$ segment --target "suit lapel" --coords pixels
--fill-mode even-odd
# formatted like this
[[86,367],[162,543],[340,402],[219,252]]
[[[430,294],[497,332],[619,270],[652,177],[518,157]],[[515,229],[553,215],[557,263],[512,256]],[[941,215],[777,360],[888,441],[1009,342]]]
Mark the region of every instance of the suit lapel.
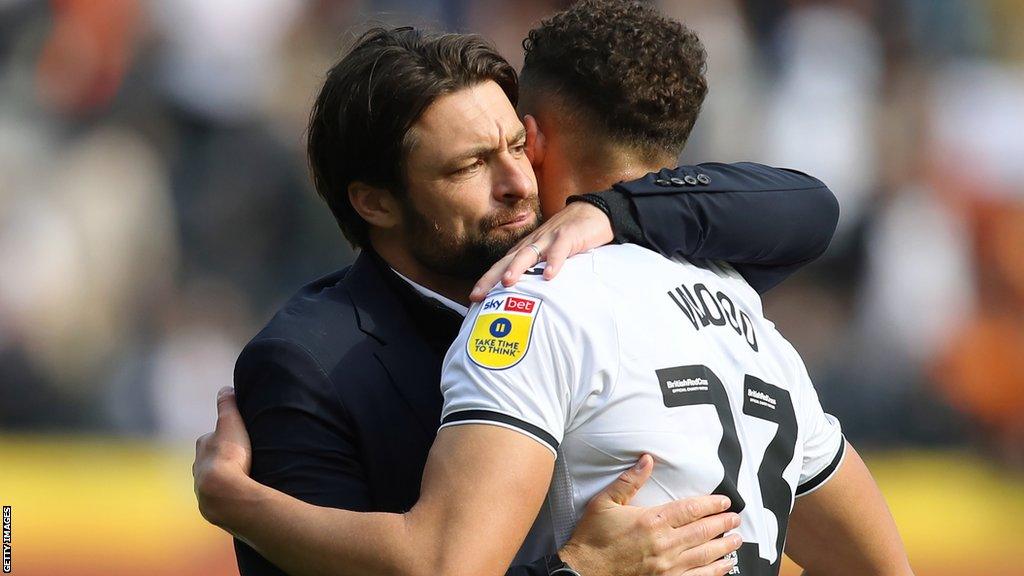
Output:
[[359,326],[362,331],[371,336],[381,345],[373,352],[388,374],[395,389],[412,410],[424,431],[433,437],[439,424],[442,400],[440,392],[440,359],[420,334],[409,317],[406,306],[393,284],[383,277],[382,263],[374,262],[375,256],[364,250],[359,256],[346,277],[345,282],[357,313]]

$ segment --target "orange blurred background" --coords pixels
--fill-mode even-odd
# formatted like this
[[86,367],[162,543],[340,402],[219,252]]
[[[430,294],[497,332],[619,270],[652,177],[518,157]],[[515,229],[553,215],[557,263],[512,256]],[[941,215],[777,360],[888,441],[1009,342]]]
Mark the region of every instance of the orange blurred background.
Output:
[[[296,288],[354,258],[309,184],[303,157],[303,129],[314,94],[329,65],[370,21],[481,32],[517,66],[522,62],[521,39],[540,18],[569,4],[559,0],[0,0],[0,504],[13,506],[13,573],[34,575],[237,574],[228,537],[197,516],[190,475],[193,440],[213,426],[215,390],[231,382],[233,361],[244,344]],[[765,311],[802,354],[827,410],[836,415],[877,476],[904,536],[918,575],[1024,574],[1016,558],[1024,531],[1024,355],[1024,2],[1008,0],[658,0],[653,3],[698,31],[709,52],[710,93],[682,162],[749,160],[802,170],[825,180],[840,201],[843,216],[828,253],[766,296]]]

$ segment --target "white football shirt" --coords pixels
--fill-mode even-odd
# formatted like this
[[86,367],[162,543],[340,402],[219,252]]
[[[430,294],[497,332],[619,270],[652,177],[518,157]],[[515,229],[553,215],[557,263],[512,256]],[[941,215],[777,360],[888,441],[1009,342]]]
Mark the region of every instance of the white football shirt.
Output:
[[721,263],[673,261],[635,245],[607,246],[570,259],[555,280],[526,276],[513,288],[497,288],[471,310],[444,362],[442,427],[468,423],[500,425],[525,434],[549,448],[557,458],[549,498],[558,547],[569,537],[587,502],[647,451],[657,460],[653,475],[632,502],[647,507],[683,497],[715,493],[729,496],[742,519],[739,531],[744,541],[733,574],[758,575],[777,574],[793,500],[824,484],[841,464],[845,445],[838,422],[823,411],[800,356],[763,316],[759,295],[730,266]]

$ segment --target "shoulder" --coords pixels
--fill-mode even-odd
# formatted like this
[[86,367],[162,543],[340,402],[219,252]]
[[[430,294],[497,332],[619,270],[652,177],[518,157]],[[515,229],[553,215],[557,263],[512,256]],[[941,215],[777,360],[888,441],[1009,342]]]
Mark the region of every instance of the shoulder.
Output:
[[672,284],[703,273],[704,269],[701,264],[681,258],[674,260],[646,248],[633,244],[608,245],[594,251],[594,272],[612,292],[624,295],[639,296],[658,286],[670,289]]
[[[600,313],[607,308],[609,293],[620,292],[627,284],[643,282],[640,273],[649,274],[661,271],[668,273],[678,270],[679,265],[655,252],[633,244],[605,246],[576,255],[567,260],[556,277],[547,280],[541,275],[547,264],[542,263],[525,274],[518,283],[511,287],[497,286],[489,294],[487,298],[492,308],[497,304],[492,298],[502,298],[508,295],[529,297],[544,302],[546,307],[554,307],[567,313],[580,312]],[[481,308],[487,305],[486,300]]]
[[484,311],[493,310],[499,300],[505,305],[509,305],[506,298],[511,297],[524,298],[542,303],[546,307],[555,306],[561,309],[576,309],[589,306],[594,298],[594,288],[602,281],[595,268],[596,261],[594,250],[573,256],[566,261],[557,275],[549,280],[542,277],[547,264],[542,262],[532,269],[527,271],[516,284],[510,287],[496,286],[479,307]]
[[[567,259],[558,275],[551,280],[545,280],[542,275],[547,263],[542,263],[525,273],[521,281],[513,288],[528,292],[556,297],[565,294],[577,294],[598,286],[615,284],[618,278],[630,275],[635,269],[648,269],[660,267],[670,269],[678,265],[656,252],[635,244],[609,244],[571,257]],[[495,291],[510,290],[499,286]]]
[[472,308],[467,316],[461,338],[485,341],[491,338],[504,338],[504,330],[513,338],[520,338],[524,350],[535,331],[535,340],[560,346],[612,332],[616,315],[608,296],[607,281],[597,269],[598,259],[597,251],[590,251],[574,256],[567,260],[557,276],[547,281],[541,274],[545,266],[541,264],[511,287],[496,286],[483,301]]
[[244,347],[236,364],[236,379],[248,369],[264,370],[268,365],[312,378],[319,373],[326,380],[342,357],[368,338],[359,328],[357,314],[344,282],[344,271],[338,271],[307,284],[290,297],[259,332]]
[[654,251],[635,244],[625,243],[627,244],[614,244],[603,246],[591,252],[594,262],[595,273],[605,277],[613,277],[621,275],[627,270],[635,268],[662,267],[676,265],[673,261]]

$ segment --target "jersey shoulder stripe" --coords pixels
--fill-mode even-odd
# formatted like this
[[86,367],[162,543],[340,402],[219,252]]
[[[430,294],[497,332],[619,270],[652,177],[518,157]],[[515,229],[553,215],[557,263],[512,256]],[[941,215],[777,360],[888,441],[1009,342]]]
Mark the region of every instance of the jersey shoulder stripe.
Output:
[[846,443],[844,436],[841,440],[839,449],[830,463],[819,473],[796,488],[795,493],[796,497],[807,495],[824,485],[836,472],[844,460]]
[[559,443],[553,436],[541,428],[515,417],[505,414],[488,410],[464,410],[448,414],[442,419],[441,428],[452,425],[477,423],[484,424],[497,424],[520,431],[544,444],[557,454]]

